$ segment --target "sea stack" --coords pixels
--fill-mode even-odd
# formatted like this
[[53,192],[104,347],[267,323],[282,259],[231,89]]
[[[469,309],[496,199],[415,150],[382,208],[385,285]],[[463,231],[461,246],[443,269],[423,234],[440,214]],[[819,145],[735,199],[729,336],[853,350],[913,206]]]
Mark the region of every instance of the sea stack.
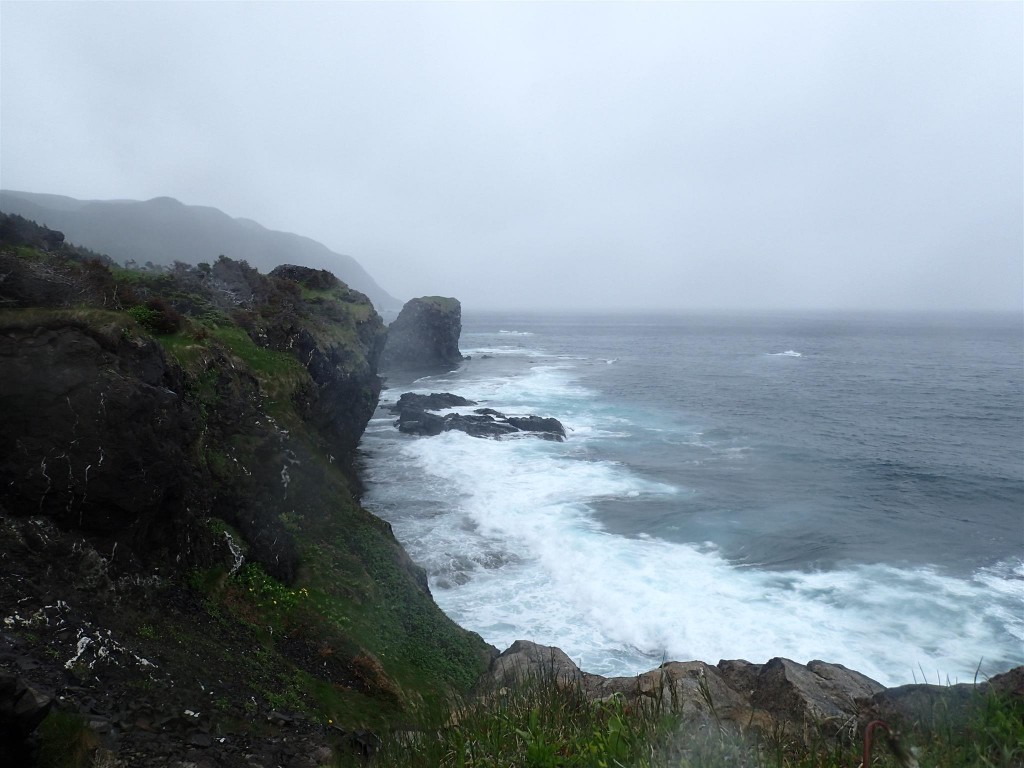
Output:
[[461,329],[461,304],[457,299],[435,296],[414,298],[405,304],[396,320],[390,324],[386,343],[379,366],[383,371],[396,370],[431,371],[449,370],[459,365],[463,359],[458,346]]

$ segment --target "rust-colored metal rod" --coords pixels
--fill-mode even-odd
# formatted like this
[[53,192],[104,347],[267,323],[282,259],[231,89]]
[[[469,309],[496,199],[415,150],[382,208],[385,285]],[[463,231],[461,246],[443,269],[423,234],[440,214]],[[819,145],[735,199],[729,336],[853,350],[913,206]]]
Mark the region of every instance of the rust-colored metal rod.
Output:
[[881,720],[875,720],[868,723],[865,729],[864,738],[862,764],[861,768],[870,768],[873,743],[873,736],[875,729],[880,727],[887,733],[891,734],[891,730],[885,722]]

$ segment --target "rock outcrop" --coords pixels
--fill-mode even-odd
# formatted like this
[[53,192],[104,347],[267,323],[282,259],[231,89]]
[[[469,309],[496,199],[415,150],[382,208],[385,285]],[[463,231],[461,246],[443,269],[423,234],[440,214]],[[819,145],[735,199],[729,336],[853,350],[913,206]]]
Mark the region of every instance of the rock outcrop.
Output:
[[522,416],[508,416],[490,408],[476,409],[472,414],[450,413],[442,416],[431,411],[476,405],[477,403],[449,393],[434,393],[426,395],[404,393],[390,411],[399,415],[395,424],[402,433],[426,436],[434,436],[446,431],[461,431],[475,437],[498,438],[513,435],[530,435],[553,441],[563,441],[567,438],[564,426],[555,418],[532,415]]
[[895,727],[962,728],[988,691],[1024,699],[1024,666],[977,685],[911,685],[887,689],[877,682],[841,665],[815,660],[805,665],[779,657],[760,665],[741,660],[724,660],[713,666],[701,661],[667,662],[656,669],[634,677],[604,677],[583,672],[561,649],[519,640],[494,659],[476,687],[482,696],[501,688],[531,681],[578,687],[593,701],[617,695],[629,702],[658,701],[671,702],[687,726],[723,728],[738,733],[760,733],[777,737],[781,734],[809,744],[826,739],[854,739],[870,720],[883,719]]
[[59,235],[0,213],[0,604],[0,743],[0,764],[33,764],[38,737],[62,717],[109,766],[191,764],[310,766],[332,762],[332,743],[357,743],[368,711],[378,719],[399,714],[423,693],[468,688],[493,652],[479,637],[456,626],[433,602],[423,573],[396,541],[389,525],[360,507],[353,461],[360,437],[377,404],[381,381],[376,372],[386,330],[369,301],[328,272],[288,265],[264,276],[244,262],[223,258],[207,266],[111,271],[109,261],[62,243]]
[[382,371],[412,371],[416,372],[445,371],[458,366],[464,360],[458,346],[461,332],[461,303],[453,298],[431,296],[413,299],[405,304],[396,320],[388,326],[387,340],[380,363]]

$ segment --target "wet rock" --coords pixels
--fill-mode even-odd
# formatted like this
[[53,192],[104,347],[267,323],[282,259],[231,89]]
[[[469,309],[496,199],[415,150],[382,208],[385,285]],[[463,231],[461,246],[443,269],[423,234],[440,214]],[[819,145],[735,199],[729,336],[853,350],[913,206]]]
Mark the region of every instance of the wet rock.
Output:
[[445,431],[445,419],[440,416],[422,411],[403,411],[396,423],[400,431],[404,433],[425,436],[436,436]]
[[463,359],[458,346],[461,329],[461,303],[453,298],[430,296],[410,300],[403,307],[398,317],[388,328],[387,340],[380,361],[381,371],[438,371],[449,370],[459,365]]
[[531,434],[546,440],[563,441],[566,434],[564,426],[556,419],[536,416],[508,416],[490,408],[478,408],[471,414],[450,413],[443,416],[429,412],[448,408],[472,406],[474,402],[450,393],[434,393],[427,395],[404,393],[396,404],[391,407],[391,411],[399,415],[396,425],[401,432],[424,436],[434,436],[446,431],[461,431],[474,437],[497,438],[519,433]]
[[[411,393],[403,393],[395,404],[389,408],[394,413],[399,414],[406,410],[419,411],[433,411],[451,408],[476,405],[475,402],[451,393],[433,393],[426,395]],[[478,413],[490,409],[480,409]]]
[[556,418],[545,418],[532,415],[524,417],[511,416],[506,418],[507,423],[522,431],[539,433],[543,438],[560,441],[565,439],[566,435],[564,427]]

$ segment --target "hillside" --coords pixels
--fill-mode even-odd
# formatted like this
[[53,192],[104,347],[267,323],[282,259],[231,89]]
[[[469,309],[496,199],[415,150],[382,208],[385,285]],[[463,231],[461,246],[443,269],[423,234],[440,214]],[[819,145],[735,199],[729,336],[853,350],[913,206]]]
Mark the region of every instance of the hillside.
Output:
[[244,260],[265,273],[282,264],[300,264],[330,271],[347,284],[367,295],[378,310],[399,310],[402,302],[385,292],[354,258],[332,251],[319,242],[294,234],[266,229],[254,221],[231,217],[215,208],[187,205],[166,196],[145,201],[127,200],[85,201],[57,195],[1,190],[0,211],[17,214],[63,232],[68,241],[108,255],[120,263],[132,260],[141,266],[148,262],[169,267],[177,260],[193,265],[203,262],[211,263],[221,255]]
[[[386,330],[368,299],[325,271],[285,265],[264,276],[244,262],[222,258],[209,265],[155,273],[123,269],[60,242],[60,236],[12,216],[0,219],[0,485],[0,687],[24,703],[39,698],[43,748],[66,726],[117,765],[159,765],[200,751],[217,765],[322,765],[336,749],[359,748],[363,731],[399,721],[423,701],[467,689],[486,667],[494,649],[450,621],[434,604],[422,574],[394,538],[388,525],[359,507],[353,453],[381,389],[376,367]],[[33,710],[17,719],[0,711],[0,729],[35,729]],[[0,764],[19,764],[26,756],[1,752],[18,734],[0,733]]]

